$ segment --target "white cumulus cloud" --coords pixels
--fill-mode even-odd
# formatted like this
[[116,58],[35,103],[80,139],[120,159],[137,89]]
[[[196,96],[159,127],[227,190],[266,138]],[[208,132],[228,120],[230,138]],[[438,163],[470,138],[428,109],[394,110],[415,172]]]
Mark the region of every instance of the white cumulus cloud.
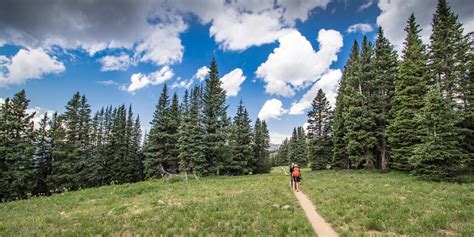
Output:
[[240,86],[244,81],[247,78],[243,75],[243,71],[239,68],[237,68],[223,76],[220,80],[221,80],[222,84],[221,83],[221,88],[225,90],[228,97],[235,96],[237,95],[240,90]]
[[369,24],[365,23],[357,23],[359,24],[355,24],[348,27],[347,32],[351,33],[358,32],[366,33],[371,32],[373,31],[373,27]]
[[110,55],[105,56],[97,60],[102,64],[101,71],[124,71],[128,69],[131,65],[136,65],[136,62],[128,55],[124,53],[122,53],[122,54],[118,56]]
[[63,72],[65,70],[65,66],[54,57],[49,56],[43,49],[39,48],[35,49],[20,49],[17,54],[10,58],[0,55],[0,86],[4,86],[17,84],[21,84],[30,79],[40,79],[43,75],[52,73],[55,74]]
[[289,114],[295,115],[299,115],[304,113],[306,109],[310,108],[312,101],[316,96],[319,89],[322,89],[326,96],[331,106],[334,106],[337,94],[337,86],[339,81],[342,76],[342,73],[340,69],[331,70],[322,76],[320,80],[315,83],[310,90],[308,90],[298,102],[292,104]]
[[278,1],[268,0],[233,0],[229,1],[219,0],[190,1],[184,0],[172,1],[172,5],[183,12],[189,12],[197,15],[203,24],[210,24],[210,35],[214,37],[215,41],[225,50],[233,50],[240,51],[251,47],[273,42],[283,35],[287,34],[297,19],[304,22],[308,17],[309,12],[313,9],[318,7],[324,9],[330,0],[282,0]]
[[179,34],[184,31],[187,27],[182,19],[178,18],[173,24],[160,24],[155,26],[155,30],[139,44],[136,47],[136,53],[141,56],[140,60],[144,62],[151,62],[157,65],[165,65],[170,64],[177,63],[181,62],[183,55],[184,47],[181,43],[181,38],[180,40]]
[[204,67],[199,68],[194,75],[193,78],[198,79],[200,81],[206,80],[205,79],[209,73],[209,68],[206,66],[202,66]]
[[275,119],[279,119],[280,117],[288,112],[286,109],[284,109],[281,101],[277,99],[269,99],[271,100],[267,100],[260,110],[258,116],[261,120]]
[[174,73],[172,69],[167,66],[163,66],[161,69],[149,74],[136,73],[131,76],[131,84],[126,87],[122,88],[125,90],[129,92],[135,92],[135,91],[146,87],[150,85],[158,85],[163,83],[170,79],[174,76]]
[[279,47],[275,49],[268,57],[266,61],[259,66],[256,72],[257,77],[262,78],[266,83],[265,89],[267,93],[289,97],[294,95],[296,91],[303,89],[310,85],[321,77],[325,73],[329,70],[330,65],[337,60],[337,54],[343,46],[343,41],[342,36],[338,31],[321,29],[318,35],[319,46],[320,50],[316,52],[309,41],[297,31],[293,31],[289,34],[279,39]]

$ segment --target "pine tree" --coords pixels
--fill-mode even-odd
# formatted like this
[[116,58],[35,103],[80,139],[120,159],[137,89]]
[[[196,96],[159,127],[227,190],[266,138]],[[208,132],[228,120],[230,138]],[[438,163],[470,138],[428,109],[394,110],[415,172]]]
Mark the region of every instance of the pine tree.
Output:
[[457,115],[452,109],[449,97],[445,98],[440,90],[441,86],[439,88],[433,87],[428,93],[425,99],[425,103],[421,113],[419,113],[417,118],[420,125],[421,143],[415,145],[414,154],[409,161],[415,174],[425,177],[440,180],[455,179],[461,174],[464,169],[465,161],[467,155],[460,149],[459,142],[463,138],[460,134],[460,129],[456,127]]
[[308,113],[308,135],[307,133],[308,141],[308,152],[309,160],[311,163],[311,169],[315,170],[320,169],[326,169],[327,165],[330,163],[332,155],[332,121],[332,114],[331,107],[322,89],[319,89],[316,96],[311,103],[312,109]]
[[167,111],[165,117],[166,115],[167,125],[166,132],[167,136],[166,141],[166,154],[164,162],[165,169],[169,172],[176,173],[179,171],[179,148],[178,144],[179,136],[178,130],[180,125],[181,116],[177,94],[175,93],[172,99],[171,105]]
[[362,45],[362,51],[357,63],[359,67],[355,71],[347,75],[344,95],[344,99],[346,110],[343,115],[344,117],[344,125],[346,133],[344,138],[347,143],[347,154],[352,164],[356,167],[363,165],[370,168],[375,167],[375,158],[373,152],[377,140],[375,134],[375,117],[373,109],[374,97],[374,82],[375,78],[373,60],[373,50],[372,45],[365,36]]
[[83,170],[88,164],[91,159],[91,143],[90,138],[91,116],[91,110],[86,97],[82,94],[78,112],[79,116],[79,129],[78,133],[79,151],[78,150],[79,169],[77,173],[79,181],[79,186],[84,187],[88,187],[88,180],[82,176]]
[[205,136],[205,130],[203,124],[201,107],[202,109],[202,101],[201,96],[202,91],[199,87],[195,87],[192,92],[192,96],[190,101],[189,120],[189,143],[182,145],[184,146],[188,146],[188,150],[189,156],[187,156],[189,170],[193,173],[199,175],[203,175],[207,174],[208,170],[208,163],[205,156],[205,146],[204,142]]
[[46,112],[39,123],[39,128],[36,133],[36,148],[35,161],[36,173],[35,184],[33,192],[35,194],[49,194],[49,189],[47,185],[47,177],[51,174],[52,164],[51,141],[50,135],[48,131],[49,119]]
[[83,170],[82,177],[86,180],[87,186],[91,187],[95,187],[103,184],[102,174],[103,158],[102,153],[105,148],[104,143],[104,126],[103,128],[104,120],[104,115],[105,111],[103,107],[98,111],[96,112],[92,120],[90,137],[91,143],[91,153],[88,160],[85,165]]
[[376,118],[376,126],[375,130],[378,142],[377,143],[376,155],[377,159],[377,166],[387,171],[389,167],[389,148],[386,131],[390,120],[390,112],[395,83],[398,71],[398,61],[396,52],[390,42],[384,35],[382,28],[379,27],[376,43],[374,63],[375,71],[375,79],[374,110]]
[[251,122],[249,118],[248,113],[244,105],[242,100],[241,100],[237,109],[237,112],[232,126],[230,144],[231,142],[231,157],[226,165],[226,170],[231,174],[236,175],[240,175],[248,173],[256,169],[251,162],[254,155],[252,143],[253,143],[253,138],[252,129],[250,124]]
[[56,113],[54,113],[51,120],[50,125],[49,135],[51,138],[51,143],[52,165],[51,174],[47,178],[47,183],[48,187],[51,192],[61,191],[66,188],[67,180],[65,179],[69,178],[68,172],[70,167],[69,166],[67,158],[66,143],[66,131],[64,128],[64,118]]
[[179,136],[178,140],[179,156],[178,154],[179,162],[179,170],[182,172],[191,172],[191,167],[189,166],[191,157],[193,151],[191,150],[189,145],[191,141],[191,136],[190,131],[192,126],[191,121],[189,97],[189,91],[185,90],[183,101],[181,107],[181,123],[179,129]]
[[433,76],[432,82],[440,85],[442,89],[442,93],[447,96],[454,102],[458,102],[464,108],[466,104],[465,85],[473,78],[468,79],[468,66],[470,43],[469,37],[464,36],[462,23],[458,20],[458,16],[452,11],[446,0],[439,0],[436,10],[433,16],[433,20],[432,24],[433,28],[430,39],[428,64]]
[[333,123],[333,155],[332,166],[338,168],[349,169],[351,166],[351,164],[347,154],[347,142],[345,139],[347,131],[346,130],[344,116],[347,110],[346,99],[346,86],[348,78],[352,76],[356,73],[358,69],[359,53],[359,49],[358,42],[354,40],[354,42],[349,59],[345,66],[343,74],[339,84]]
[[259,147],[260,150],[259,155],[257,161],[257,168],[256,173],[266,173],[270,172],[271,168],[269,148],[270,144],[270,137],[268,127],[266,121],[262,121],[261,130],[261,139],[259,142],[260,146]]
[[[111,133],[111,145],[114,151],[112,156],[111,169],[111,181],[118,183],[124,183],[133,181],[134,171],[134,157],[130,154],[129,150],[129,146],[131,134],[131,126],[130,131],[126,131],[130,128],[127,123],[127,111],[124,104],[117,108],[113,121],[113,125]],[[133,124],[133,116],[130,111],[130,117],[129,122]]]
[[169,100],[167,88],[166,84],[165,84],[162,91],[151,122],[151,127],[150,131],[148,135],[147,146],[144,153],[145,158],[144,163],[144,172],[146,178],[160,178],[161,176],[159,166],[163,164],[166,154],[166,132],[167,120],[166,122],[167,117],[166,114],[168,110],[169,104]]
[[[140,118],[141,117],[137,116],[131,128],[131,134],[129,148],[131,158],[132,156],[133,165],[133,169],[132,182],[135,182],[143,180],[144,176],[143,171],[144,167],[143,166],[143,154],[141,144],[141,140],[142,136]],[[130,110],[128,111],[131,111],[131,107]]]
[[[474,161],[474,136],[474,113],[472,107],[473,93],[474,89],[472,71],[472,55],[471,41],[472,33],[465,36],[463,34],[463,26],[458,17],[451,9],[446,0],[439,0],[432,22],[433,30],[430,38],[429,53],[429,66],[432,73],[432,83],[440,83],[443,94],[452,100],[453,109],[458,115],[460,121],[456,126],[460,128],[465,139],[459,140],[465,154],[471,154],[470,159]],[[471,172],[474,172],[474,164],[473,166]]]
[[2,139],[0,147],[0,153],[2,156],[2,170],[0,183],[1,187],[0,195],[3,200],[26,198],[28,193],[31,193],[35,182],[35,178],[34,155],[35,151],[34,142],[34,127],[31,120],[35,113],[29,114],[26,111],[28,107],[29,101],[26,97],[26,92],[23,90],[14,95],[12,99],[6,99],[2,107],[2,127],[1,135]]
[[66,106],[66,111],[64,115],[64,122],[66,129],[66,142],[65,146],[66,157],[63,161],[63,167],[61,177],[61,179],[57,179],[58,183],[55,185],[61,190],[65,189],[70,190],[75,190],[79,188],[80,184],[80,177],[79,173],[82,163],[80,159],[81,157],[81,142],[80,137],[81,121],[81,117],[79,113],[81,105],[81,97],[78,91],[73,96]]
[[221,87],[222,82],[219,79],[217,64],[214,58],[213,58],[210,64],[209,76],[206,80],[206,86],[202,95],[203,101],[203,121],[205,132],[205,149],[204,153],[209,166],[207,172],[219,175],[225,169],[224,165],[229,157],[227,155],[229,150],[226,146],[227,140],[227,128],[230,123],[226,113],[227,107],[225,102],[226,96],[226,92]]
[[278,162],[275,164],[273,164],[277,166],[282,165],[286,165],[290,164],[289,146],[289,142],[288,138],[285,138],[278,150],[277,158]]
[[416,116],[417,112],[423,108],[424,100],[427,90],[428,79],[426,75],[427,69],[427,59],[424,46],[419,35],[420,30],[413,13],[409,18],[406,29],[407,35],[404,44],[403,54],[398,76],[395,85],[395,91],[392,100],[391,116],[393,118],[388,128],[388,136],[391,147],[391,153],[392,167],[401,170],[412,170],[408,163],[408,159],[412,156],[415,145],[421,143],[420,138],[420,128]]

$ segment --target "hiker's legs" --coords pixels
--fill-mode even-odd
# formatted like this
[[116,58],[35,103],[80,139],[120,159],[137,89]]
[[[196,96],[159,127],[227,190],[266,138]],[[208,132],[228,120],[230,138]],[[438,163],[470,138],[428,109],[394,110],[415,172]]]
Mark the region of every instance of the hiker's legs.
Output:
[[295,184],[295,190],[299,191],[299,181],[296,181]]
[[291,175],[290,177],[290,186],[293,190],[294,182],[293,178]]

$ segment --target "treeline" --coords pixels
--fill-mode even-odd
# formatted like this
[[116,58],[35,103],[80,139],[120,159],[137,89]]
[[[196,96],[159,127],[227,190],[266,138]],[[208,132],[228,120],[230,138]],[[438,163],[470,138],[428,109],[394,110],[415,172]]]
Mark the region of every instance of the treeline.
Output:
[[[319,91],[312,104],[312,110],[308,114],[308,135],[298,135],[299,128],[295,130],[290,140],[285,140],[273,162],[280,165],[293,161],[311,164],[312,169],[335,168],[348,169],[366,167],[386,170],[393,169],[412,172],[417,175],[436,180],[457,180],[460,176],[474,172],[473,143],[474,114],[472,104],[474,87],[473,74],[472,33],[464,36],[462,24],[445,0],[440,0],[433,16],[433,28],[429,45],[424,45],[419,34],[421,30],[413,13],[409,18],[405,29],[406,35],[401,61],[380,27],[374,46],[365,36],[360,47],[356,40],[339,84],[335,109],[331,109],[323,92]],[[305,149],[307,155],[297,155]],[[301,139],[305,139],[306,146],[302,145]]]
[[76,92],[66,106],[64,113],[43,116],[36,128],[32,119],[36,115],[27,113],[29,102],[23,89],[0,106],[0,197],[1,201],[26,198],[32,195],[48,195],[55,192],[69,191],[115,183],[137,182],[149,178],[161,178],[164,172],[176,174],[182,172],[199,175],[239,175],[269,172],[271,166],[269,158],[269,133],[266,122],[257,119],[253,126],[243,102],[239,104],[237,112],[233,119],[227,116],[226,93],[221,87],[216,61],[212,59],[209,76],[204,86],[185,91],[183,101],[179,102],[176,92],[170,100],[166,84],[164,87],[154,113],[150,131],[143,140],[139,116],[135,116],[131,106],[105,107],[96,112],[93,117],[86,96]]

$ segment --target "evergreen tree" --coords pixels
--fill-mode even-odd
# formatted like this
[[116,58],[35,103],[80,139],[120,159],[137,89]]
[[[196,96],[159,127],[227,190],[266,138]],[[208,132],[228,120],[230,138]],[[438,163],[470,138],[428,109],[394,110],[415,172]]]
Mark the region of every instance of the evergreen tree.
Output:
[[166,132],[167,136],[166,141],[166,154],[164,162],[165,169],[169,172],[176,173],[179,171],[179,148],[178,144],[179,136],[178,130],[180,125],[181,116],[177,94],[175,93],[172,99],[171,105],[167,111],[165,117],[166,115],[167,125]]
[[[130,135],[127,131],[128,127],[127,122],[127,111],[124,104],[117,108],[115,115],[113,119],[113,124],[111,134],[111,146],[115,149],[111,158],[111,181],[118,183],[124,183],[129,182],[133,180],[134,172],[134,157],[130,154],[128,146],[130,142]],[[132,115],[130,115],[130,122],[133,123]]]
[[395,83],[398,71],[398,61],[396,52],[390,42],[384,35],[382,28],[379,27],[376,43],[374,63],[375,71],[375,82],[374,107],[373,107],[376,118],[376,126],[375,130],[378,142],[377,143],[376,153],[377,161],[377,166],[387,171],[389,167],[389,148],[386,131],[390,120],[390,112]]
[[[456,126],[460,128],[465,140],[459,140],[465,154],[471,154],[469,159],[474,163],[474,125],[474,113],[472,107],[474,84],[472,73],[472,55],[471,41],[472,33],[465,36],[463,34],[463,26],[458,17],[451,9],[446,0],[439,0],[432,22],[433,30],[430,39],[428,63],[432,73],[432,83],[437,83],[441,86],[443,94],[447,96],[452,101],[453,109],[458,115],[460,121]],[[471,165],[471,172],[474,172],[474,165]]]
[[256,167],[252,165],[252,160],[254,156],[252,142],[253,144],[253,136],[249,118],[248,113],[244,105],[242,100],[241,100],[237,109],[237,113],[234,119],[231,132],[232,132],[230,141],[231,147],[231,159],[229,159],[230,162],[226,166],[226,168],[230,174],[237,175],[245,174],[250,172],[256,170]]
[[2,164],[2,169],[0,185],[0,195],[3,200],[26,198],[28,193],[31,193],[35,182],[35,178],[34,155],[35,151],[34,142],[34,127],[31,120],[35,113],[29,114],[26,111],[28,107],[29,101],[26,97],[26,92],[23,90],[14,95],[11,100],[7,98],[3,104],[1,112],[2,118],[1,135],[2,139],[0,147],[1,160]]
[[179,136],[178,140],[179,156],[178,154],[179,162],[179,170],[182,172],[189,172],[192,170],[189,166],[193,151],[191,150],[189,145],[191,141],[191,136],[190,131],[193,124],[191,124],[190,108],[189,97],[189,91],[185,90],[183,101],[181,107],[181,123],[179,129]]
[[432,82],[441,85],[442,93],[455,102],[459,102],[460,106],[465,107],[467,103],[466,98],[466,90],[465,86],[468,81],[473,79],[468,77],[468,65],[470,45],[471,43],[469,37],[464,36],[462,23],[458,20],[458,16],[452,11],[446,0],[439,0],[437,6],[436,11],[433,16],[433,20],[432,25],[433,29],[430,39],[428,63],[432,73]]
[[421,113],[419,113],[417,118],[420,125],[421,143],[415,145],[414,154],[409,161],[413,168],[413,172],[418,175],[434,179],[442,180],[447,179],[455,179],[464,171],[465,160],[467,156],[459,146],[459,141],[463,139],[460,135],[460,129],[456,127],[457,116],[451,107],[449,98],[444,98],[440,88],[432,88],[428,93],[425,99],[425,103]]
[[[188,133],[189,135],[189,142],[185,144],[183,142],[182,146],[187,146],[187,153],[186,158],[188,167],[191,172],[199,175],[203,175],[207,174],[208,168],[208,164],[205,155],[205,143],[204,145],[205,132],[202,119],[202,115],[201,106],[202,108],[201,90],[199,87],[195,87],[191,92],[192,96],[190,100],[189,119]],[[184,147],[180,149],[184,151]]]
[[290,162],[289,146],[289,142],[288,138],[285,138],[278,150],[277,159],[278,162],[275,164],[273,164],[277,166],[282,165],[286,165],[290,164],[291,160]]
[[146,178],[160,178],[161,176],[159,166],[164,164],[166,153],[166,137],[167,115],[169,104],[169,100],[167,88],[166,84],[165,84],[162,91],[151,122],[151,127],[150,131],[148,135],[147,145],[145,148],[144,154],[145,158],[144,163],[144,173]]
[[103,107],[100,110],[96,112],[92,120],[90,140],[91,140],[91,153],[88,160],[85,165],[83,170],[82,177],[86,180],[87,186],[92,187],[98,186],[103,184],[103,176],[102,172],[103,168],[104,158],[102,154],[105,148],[104,139],[104,115],[105,111]]
[[70,190],[75,190],[79,188],[80,184],[80,177],[79,173],[82,163],[80,159],[82,155],[80,135],[81,131],[81,114],[80,116],[81,98],[79,92],[76,92],[66,106],[66,111],[64,115],[64,122],[66,129],[66,142],[65,146],[66,158],[63,162],[63,173],[61,179],[57,179],[58,183],[55,185],[61,190],[65,189]]
[[324,92],[320,88],[311,104],[312,108],[308,113],[308,135],[307,133],[308,141],[308,154],[312,170],[322,169],[326,169],[327,165],[330,163],[332,155],[332,122],[331,124],[332,116],[331,108]]
[[417,112],[423,108],[423,99],[427,91],[427,85],[428,79],[426,75],[427,69],[427,59],[424,46],[419,35],[420,30],[413,13],[409,18],[406,29],[407,35],[404,44],[403,54],[398,76],[395,85],[395,90],[392,101],[391,116],[393,118],[388,128],[388,136],[391,147],[391,153],[392,167],[401,170],[410,170],[411,168],[408,163],[408,159],[413,155],[414,146],[420,143],[420,130],[419,123],[416,117]]
[[88,187],[88,181],[85,177],[81,175],[83,171],[88,164],[91,159],[91,143],[90,139],[91,115],[91,110],[86,98],[85,95],[82,95],[81,98],[78,111],[79,117],[79,126],[78,137],[79,149],[78,151],[79,169],[77,172],[79,182],[78,186],[84,187]]
[[66,144],[66,131],[64,127],[64,118],[56,113],[54,113],[51,120],[50,125],[49,135],[51,139],[51,145],[52,165],[51,174],[47,178],[47,183],[48,187],[51,192],[60,191],[67,187],[67,180],[69,177],[68,173],[70,168],[67,157]]
[[[260,131],[261,136],[260,136],[258,144],[259,144],[258,149],[260,149],[259,155],[256,160],[257,160],[257,166],[256,164],[257,169],[254,173],[266,173],[270,172],[271,169],[269,148],[270,144],[270,137],[268,127],[266,121],[262,121]],[[257,137],[256,135],[255,133],[255,137]]]
[[357,63],[355,71],[347,75],[346,82],[347,83],[344,89],[344,101],[346,108],[343,115],[344,117],[345,136],[344,138],[347,144],[347,154],[352,164],[356,167],[363,165],[371,168],[375,167],[374,147],[377,141],[375,134],[375,115],[373,109],[375,91],[374,86],[375,74],[373,62],[373,50],[372,45],[365,36],[362,45],[362,51]]
[[51,141],[50,135],[48,131],[49,119],[46,112],[39,123],[39,129],[37,130],[36,141],[36,148],[35,161],[36,173],[35,184],[33,192],[35,194],[49,194],[49,189],[47,185],[47,177],[51,174],[52,164]]
[[226,131],[229,124],[229,120],[226,113],[227,107],[225,102],[226,96],[226,92],[221,86],[222,83],[219,79],[217,64],[214,58],[213,58],[210,64],[209,76],[206,80],[206,86],[202,95],[203,101],[203,121],[205,132],[205,149],[204,153],[209,166],[208,165],[207,172],[219,175],[224,170],[226,161],[229,157],[226,156],[229,150],[226,146],[227,140],[227,136]]
[[354,42],[349,59],[344,68],[344,71],[341,79],[339,83],[338,94],[336,100],[336,106],[334,114],[333,127],[333,155],[332,166],[345,169],[349,169],[351,166],[351,164],[347,154],[347,142],[345,139],[347,130],[345,126],[344,114],[345,114],[347,110],[346,99],[346,86],[348,78],[352,76],[356,73],[358,69],[359,53],[359,49],[358,42],[354,40]]
[[[133,164],[133,169],[132,182],[135,182],[143,180],[144,176],[143,171],[144,167],[143,166],[143,154],[141,144],[141,140],[142,136],[140,118],[141,117],[137,116],[132,127],[130,140],[131,140],[130,145],[129,143],[130,156],[132,156]],[[128,111],[131,111],[131,107],[130,110]]]

